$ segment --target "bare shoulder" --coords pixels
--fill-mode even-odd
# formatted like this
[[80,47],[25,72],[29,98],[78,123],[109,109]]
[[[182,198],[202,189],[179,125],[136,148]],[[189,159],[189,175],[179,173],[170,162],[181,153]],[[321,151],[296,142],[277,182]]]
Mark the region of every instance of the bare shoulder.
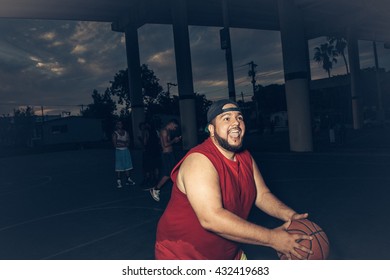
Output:
[[180,167],[177,179],[177,184],[179,188],[183,193],[187,193],[194,185],[196,189],[200,190],[202,186],[207,186],[211,182],[217,181],[218,176],[217,171],[209,159],[203,154],[195,152],[187,156],[185,160],[182,163]]
[[179,171],[181,176],[184,176],[188,178],[195,179],[201,178],[205,176],[209,176],[214,173],[216,173],[216,170],[210,160],[203,154],[195,152],[186,157],[186,158],[182,163]]
[[160,135],[166,135],[167,133],[167,129],[164,128],[160,130]]
[[185,160],[183,161],[182,166],[182,167],[191,169],[194,168],[203,168],[207,166],[212,166],[212,164],[210,160],[204,154],[196,152],[194,152],[187,156]]

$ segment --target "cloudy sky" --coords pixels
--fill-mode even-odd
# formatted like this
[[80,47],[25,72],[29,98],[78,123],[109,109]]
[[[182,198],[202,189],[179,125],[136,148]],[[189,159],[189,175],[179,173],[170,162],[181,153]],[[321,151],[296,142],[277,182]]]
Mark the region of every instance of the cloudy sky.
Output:
[[[110,23],[0,19],[0,115],[12,113],[14,108],[31,106],[40,114],[42,108],[46,114],[58,114],[64,111],[68,111],[75,115],[79,113],[81,106],[92,103],[91,96],[94,88],[103,93],[117,72],[127,68],[123,34],[111,31]],[[281,52],[280,33],[273,31],[231,29],[231,34],[234,71],[237,100],[243,92],[244,100],[249,100],[252,93],[251,79],[248,75],[249,67],[248,63],[252,61],[257,65],[256,80],[258,84],[267,85],[274,83],[283,84],[283,64]],[[220,48],[219,33],[220,28],[190,27],[190,38],[194,85],[195,92],[206,95],[208,99],[213,100],[228,96],[225,54]],[[145,25],[139,29],[140,55],[141,63],[147,64],[159,79],[162,87],[167,91],[167,83],[177,83],[174,56],[172,27],[168,25]],[[359,42],[361,68],[374,66],[372,46],[372,42]],[[386,49],[379,42],[378,49],[380,67],[390,70],[390,50]],[[319,65],[312,61],[311,72],[314,79],[325,78],[326,74]],[[309,42],[310,57],[313,57],[313,48],[325,41],[324,37]],[[333,75],[346,73],[341,59],[332,72]],[[177,87],[170,87],[171,94],[177,94]]]

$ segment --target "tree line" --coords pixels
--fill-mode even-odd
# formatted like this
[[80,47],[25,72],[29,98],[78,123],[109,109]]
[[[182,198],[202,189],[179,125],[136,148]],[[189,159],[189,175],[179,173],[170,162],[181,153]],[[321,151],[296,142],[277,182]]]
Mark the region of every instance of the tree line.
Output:
[[[103,93],[94,89],[91,96],[92,102],[81,109],[80,114],[84,117],[103,119],[104,132],[107,136],[111,135],[113,130],[115,121],[121,119],[128,125],[127,129],[132,132],[131,121],[131,103],[129,90],[128,69],[117,71],[109,85]],[[248,125],[252,128],[260,128],[266,125],[272,113],[287,110],[284,85],[274,84],[266,86],[255,84],[252,101],[248,102],[238,101],[243,108]],[[175,95],[170,95],[169,90],[164,90],[154,72],[145,64],[141,64],[141,77],[142,93],[145,112],[145,120],[151,123],[156,120],[156,116],[165,115],[180,115],[179,104],[179,97]],[[313,60],[317,62],[330,77],[334,65],[341,56],[345,66],[346,74],[350,74],[345,52],[348,43],[343,37],[327,37],[325,42],[314,48]],[[23,145],[29,141],[25,140],[31,136],[34,124],[33,120],[34,115],[33,108],[27,106],[26,108],[19,108],[14,110],[14,118],[11,129],[4,116],[0,120],[2,135],[7,135],[7,130],[12,132],[7,137],[11,135],[17,145]],[[335,102],[346,104],[347,100],[337,101],[338,95],[326,94],[311,94],[313,110],[325,111]],[[206,113],[212,102],[202,94],[195,93],[196,119],[199,128],[206,126]],[[349,89],[338,89],[344,93]],[[0,139],[0,143],[7,142]]]
[[[93,103],[87,105],[85,109],[80,111],[82,116],[87,117],[99,118],[103,120],[104,124],[104,128],[106,135],[111,135],[113,129],[113,125],[117,119],[122,119],[127,126],[131,125],[131,103],[129,91],[128,70],[121,70],[115,74],[114,79],[110,82],[110,86],[106,89],[104,93],[99,93],[95,88],[92,95]],[[156,116],[163,115],[173,115],[180,116],[179,101],[179,97],[175,95],[171,96],[169,92],[164,90],[155,74],[153,70],[149,69],[146,64],[141,64],[141,80],[143,101],[145,112],[145,121],[152,123],[156,126],[161,125],[156,123]],[[198,125],[206,124],[206,115],[208,107],[211,105],[212,101],[208,100],[204,95],[195,93],[196,118]],[[132,130],[131,126],[126,129]]]

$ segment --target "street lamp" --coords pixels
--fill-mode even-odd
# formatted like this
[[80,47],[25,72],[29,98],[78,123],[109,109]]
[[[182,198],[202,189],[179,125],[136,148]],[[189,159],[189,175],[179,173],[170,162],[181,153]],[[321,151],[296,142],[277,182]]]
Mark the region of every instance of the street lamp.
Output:
[[170,87],[173,86],[177,86],[177,84],[168,82],[167,85],[167,91],[168,97],[170,94]]

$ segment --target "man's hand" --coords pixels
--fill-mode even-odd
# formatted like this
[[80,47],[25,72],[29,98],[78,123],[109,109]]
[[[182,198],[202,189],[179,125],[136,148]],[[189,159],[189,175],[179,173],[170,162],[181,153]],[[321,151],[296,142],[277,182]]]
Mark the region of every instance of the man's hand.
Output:
[[272,248],[281,253],[286,255],[288,259],[292,259],[292,255],[299,259],[305,258],[295,250],[298,249],[304,252],[312,254],[311,250],[298,243],[298,241],[304,239],[310,240],[314,239],[310,236],[302,234],[295,234],[287,232],[287,230],[291,223],[291,219],[281,226],[272,230],[271,239],[270,243]]
[[308,215],[308,213],[300,214],[296,213],[291,216],[291,220],[294,220],[307,219]]

